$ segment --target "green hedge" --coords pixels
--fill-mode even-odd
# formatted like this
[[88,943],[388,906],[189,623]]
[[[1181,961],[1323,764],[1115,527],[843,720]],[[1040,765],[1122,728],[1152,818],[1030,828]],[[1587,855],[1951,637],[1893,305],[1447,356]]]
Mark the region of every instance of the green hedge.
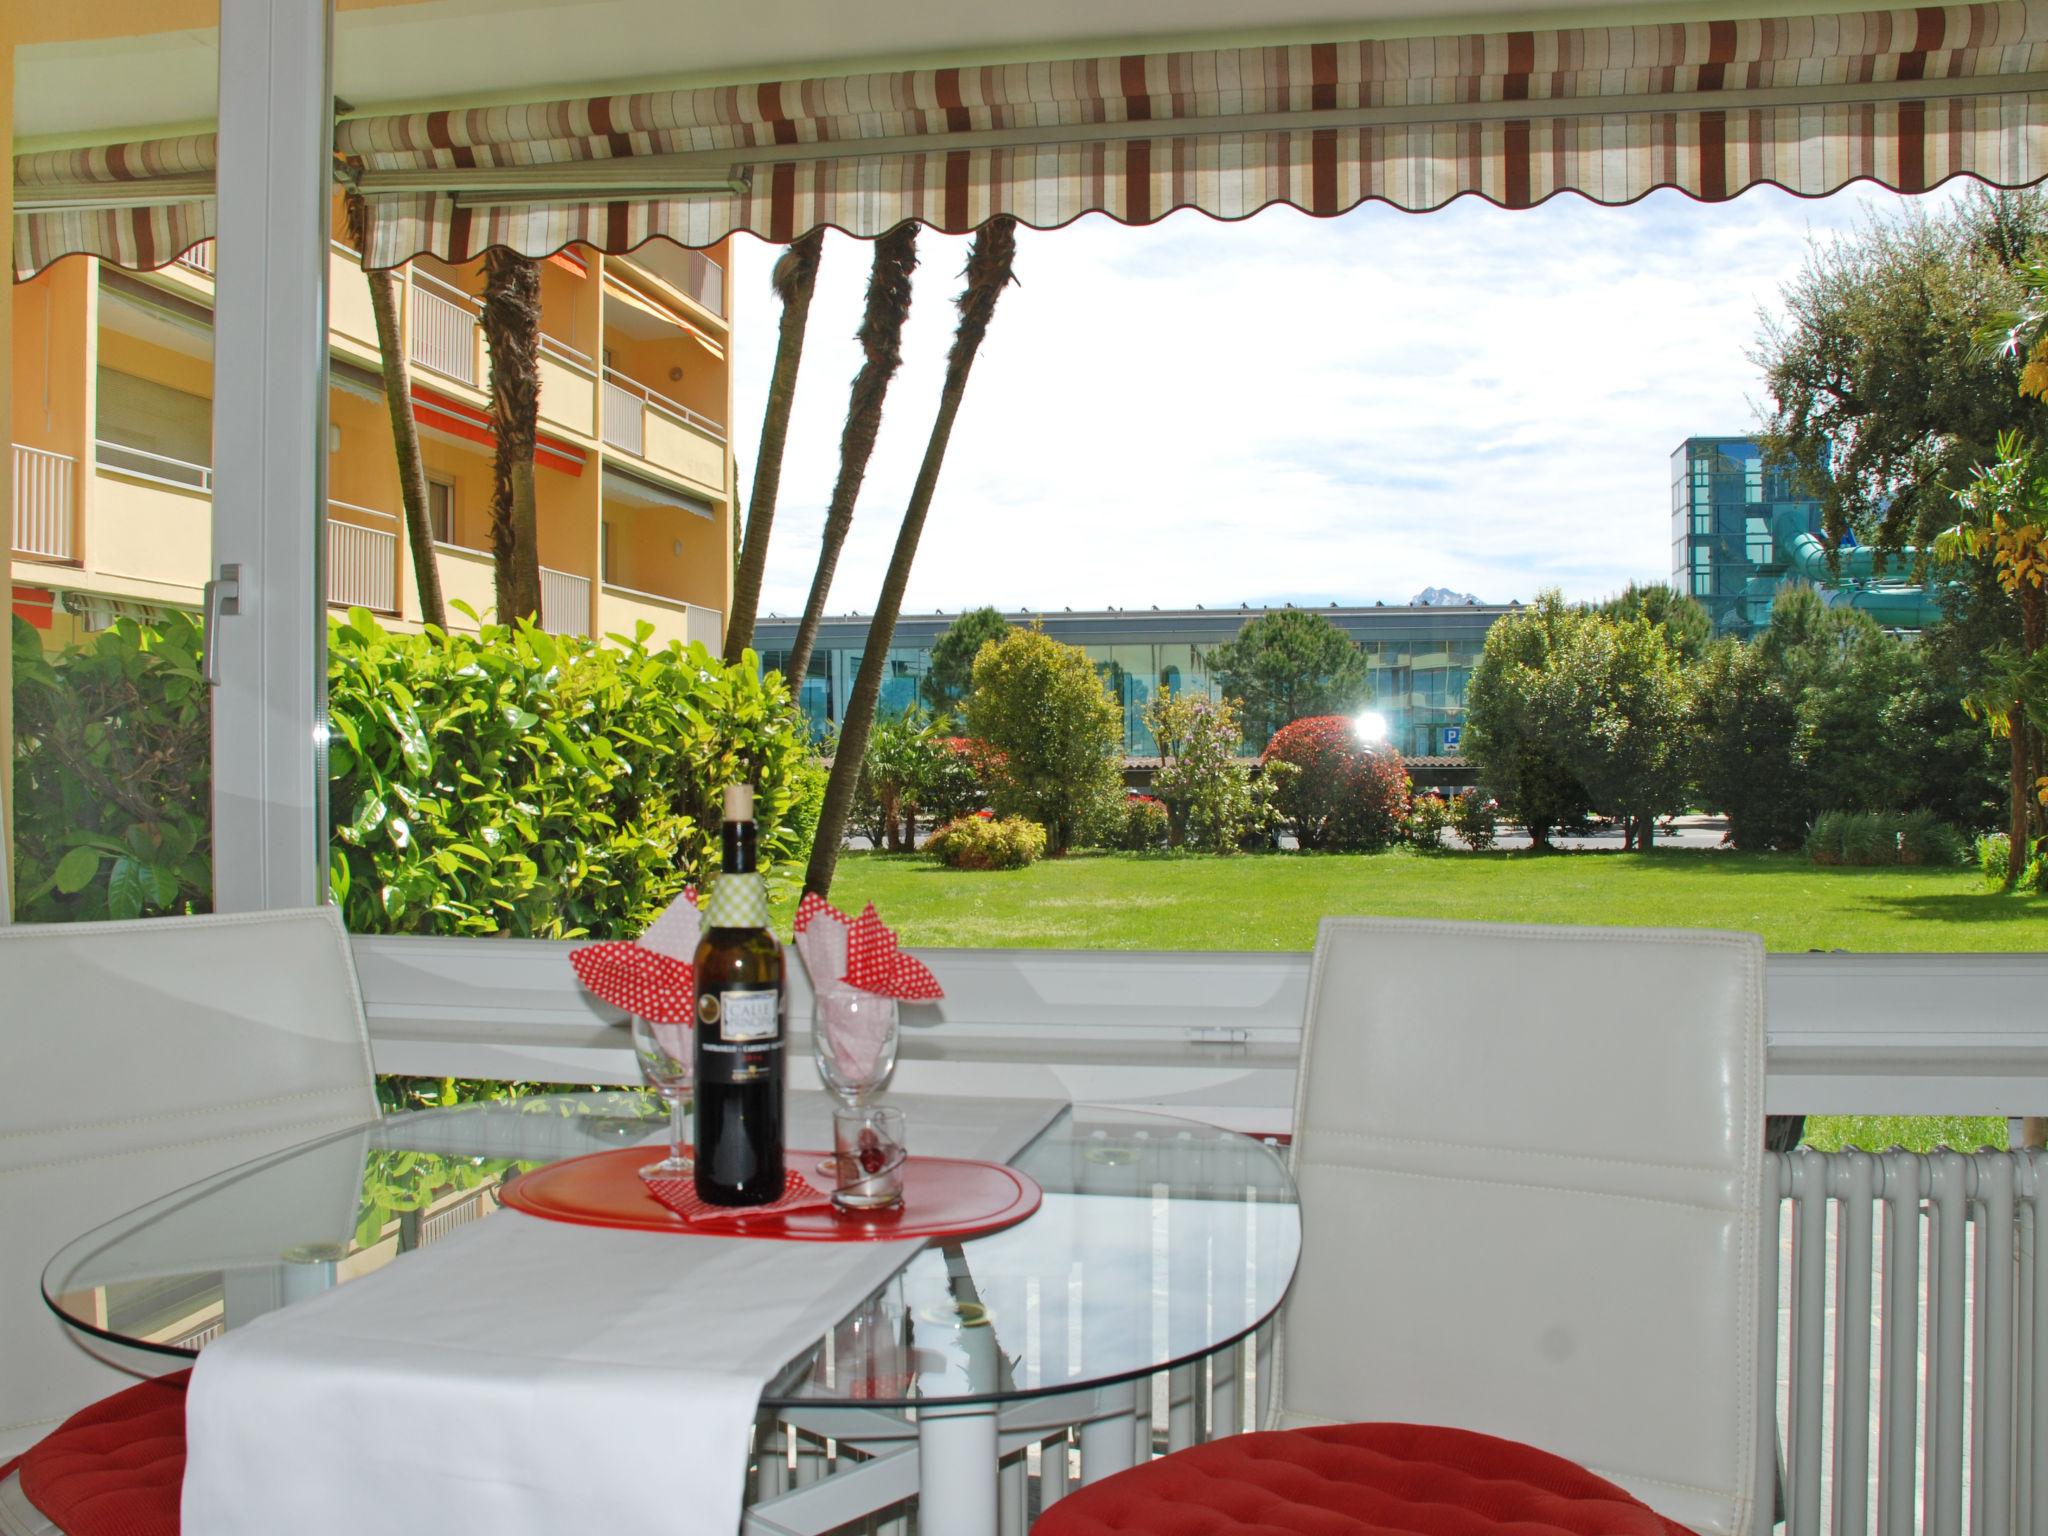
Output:
[[[822,785],[779,675],[762,678],[751,655],[729,669],[699,645],[647,648],[648,630],[602,642],[489,625],[479,635],[391,633],[360,609],[329,626],[331,886],[353,932],[608,937],[636,932],[684,886],[716,870],[720,789],[735,778],[756,782],[762,860],[773,882],[793,881],[807,855]],[[44,656],[33,634],[16,636],[18,906],[29,921],[207,910],[209,897],[207,701],[198,668],[198,625],[176,615],[149,627],[123,620],[84,646]]]
[[717,869],[721,787],[735,781],[755,782],[762,864],[785,869],[808,852],[797,844],[797,817],[806,789],[804,738],[778,674],[763,679],[752,655],[728,670],[699,644],[647,650],[648,625],[610,644],[488,624],[479,635],[389,633],[359,609],[329,628],[331,886],[353,932],[570,937],[637,933],[688,883],[701,882]]
[[1951,867],[1964,862],[1969,848],[1961,834],[1925,810],[1891,814],[1830,811],[1817,815],[1807,840],[1805,851],[1815,864],[1834,866],[1878,866],[1899,865]]
[[209,806],[210,702],[201,672],[199,624],[189,616],[175,614],[150,627],[122,618],[81,648],[46,655],[37,632],[19,617],[13,619],[12,661],[15,719],[15,908],[21,921],[73,921],[211,910]]

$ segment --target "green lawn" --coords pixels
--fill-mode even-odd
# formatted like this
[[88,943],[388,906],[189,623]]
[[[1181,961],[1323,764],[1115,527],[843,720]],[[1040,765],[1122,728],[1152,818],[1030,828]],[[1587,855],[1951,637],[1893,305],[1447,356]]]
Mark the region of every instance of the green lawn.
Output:
[[[1657,853],[1280,855],[1215,858],[1120,854],[1080,855],[1001,873],[947,871],[917,855],[848,854],[841,860],[832,898],[846,911],[872,900],[907,944],[952,947],[1308,950],[1322,914],[1354,914],[1534,922],[1728,928],[1758,932],[1773,951],[2021,951],[2048,948],[2048,897],[1999,895],[1973,870],[1819,868],[1801,856],[1677,850]],[[2004,1147],[2007,1127],[1998,1119],[1825,1117],[1808,1122],[1809,1145]]]
[[1654,853],[1305,855],[1281,854],[1227,858],[1121,854],[1078,855],[1009,872],[955,872],[919,856],[850,853],[841,859],[832,898],[849,912],[871,899],[907,944],[958,947],[1308,950],[1321,915],[1350,914],[1604,925],[1711,927],[1758,932],[1772,951],[2021,951],[2048,948],[2048,896],[2002,896],[1973,869],[1821,868],[1799,855],[1674,850]]

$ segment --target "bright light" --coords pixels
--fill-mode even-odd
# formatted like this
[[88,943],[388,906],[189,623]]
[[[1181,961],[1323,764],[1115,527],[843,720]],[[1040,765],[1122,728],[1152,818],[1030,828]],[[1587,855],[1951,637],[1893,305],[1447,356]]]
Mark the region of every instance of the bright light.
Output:
[[1355,727],[1360,738],[1367,743],[1377,743],[1387,741],[1389,732],[1388,723],[1384,715],[1376,711],[1366,710],[1356,717]]

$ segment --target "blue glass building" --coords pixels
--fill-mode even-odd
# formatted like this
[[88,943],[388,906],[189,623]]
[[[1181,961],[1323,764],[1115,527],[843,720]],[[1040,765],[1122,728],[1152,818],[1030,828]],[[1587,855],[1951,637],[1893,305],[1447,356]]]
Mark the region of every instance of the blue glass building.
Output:
[[[1467,682],[1491,623],[1509,608],[1498,606],[1371,606],[1316,609],[1358,643],[1367,658],[1374,708],[1388,719],[1391,743],[1406,757],[1456,755]],[[1055,640],[1083,647],[1124,709],[1126,752],[1141,757],[1157,752],[1142,715],[1157,692],[1198,690],[1213,698],[1220,692],[1205,659],[1265,608],[1013,613],[1005,616],[1017,626],[1039,623]],[[863,654],[868,620],[858,615],[825,618],[799,698],[814,729],[821,734],[842,714]],[[954,615],[906,615],[898,622],[879,706],[884,715],[901,713],[917,701],[932,645]],[[756,624],[755,643],[765,669],[778,670],[786,663],[797,622],[771,615]]]
[[1787,472],[1765,466],[1760,444],[1748,437],[1690,437],[1672,454],[1672,586],[1698,600],[1711,616],[1716,634],[1748,635],[1767,624],[1778,587],[1794,572],[1790,554],[1774,536],[1773,524],[1809,535],[1819,534],[1821,514],[1817,500],[1794,493]]

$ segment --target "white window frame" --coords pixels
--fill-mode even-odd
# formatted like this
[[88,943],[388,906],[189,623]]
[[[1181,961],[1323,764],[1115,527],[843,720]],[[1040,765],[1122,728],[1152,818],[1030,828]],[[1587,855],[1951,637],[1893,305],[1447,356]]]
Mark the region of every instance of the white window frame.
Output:
[[[429,472],[424,477],[427,488],[429,531],[432,542],[451,545],[457,544],[456,534],[457,520],[457,480],[451,475]],[[437,490],[445,492],[446,532],[434,522],[436,514],[435,494]]]
[[332,0],[221,0],[217,198],[213,543],[207,639],[212,698],[214,905],[223,912],[310,906],[326,899],[326,733],[324,561],[328,430],[328,306],[332,132]]

